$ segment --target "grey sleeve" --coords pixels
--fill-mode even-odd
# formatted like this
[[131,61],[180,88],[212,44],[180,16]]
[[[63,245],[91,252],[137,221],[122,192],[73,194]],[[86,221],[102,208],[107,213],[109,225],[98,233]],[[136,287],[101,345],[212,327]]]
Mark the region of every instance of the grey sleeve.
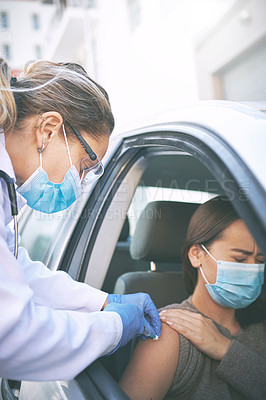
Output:
[[266,359],[262,357],[255,351],[254,351],[247,346],[236,340],[233,340],[226,354],[216,370],[216,374],[223,380],[249,399],[251,400],[266,399]]

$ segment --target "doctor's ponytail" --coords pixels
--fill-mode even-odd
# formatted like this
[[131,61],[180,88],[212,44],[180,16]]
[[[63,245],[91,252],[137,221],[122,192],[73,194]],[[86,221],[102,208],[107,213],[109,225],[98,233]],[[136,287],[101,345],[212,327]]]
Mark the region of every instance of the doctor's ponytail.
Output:
[[15,101],[14,96],[10,88],[11,75],[10,68],[4,59],[0,58],[0,87],[7,90],[0,90],[0,128],[7,132],[13,129],[16,123],[17,115],[17,110]]

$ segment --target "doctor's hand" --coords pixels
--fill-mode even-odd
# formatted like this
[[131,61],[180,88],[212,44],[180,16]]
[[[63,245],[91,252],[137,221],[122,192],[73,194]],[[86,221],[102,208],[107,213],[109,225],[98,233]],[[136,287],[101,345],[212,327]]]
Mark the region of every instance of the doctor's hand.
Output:
[[160,337],[161,331],[161,323],[158,311],[150,297],[147,293],[143,293],[139,292],[141,293],[129,294],[128,295],[110,294],[108,296],[108,303],[132,304],[138,307],[144,314],[144,315],[152,329],[152,335],[148,336],[147,334],[141,335],[141,339],[145,339],[148,337],[156,338]]
[[225,337],[217,328],[213,321],[199,313],[191,312],[187,310],[177,309],[168,309],[160,312],[160,316],[161,320],[169,325],[173,329],[188,339],[196,347],[203,353],[216,360],[222,360],[226,353],[231,343],[231,340]]
[[121,318],[123,326],[123,330],[122,335],[120,341],[116,347],[109,355],[116,351],[120,346],[124,346],[132,339],[136,336],[144,335],[147,337],[155,337],[155,333],[153,329],[145,318],[143,312],[136,305],[130,304],[121,304],[112,302],[112,303],[107,304],[103,312],[115,312],[119,314]]

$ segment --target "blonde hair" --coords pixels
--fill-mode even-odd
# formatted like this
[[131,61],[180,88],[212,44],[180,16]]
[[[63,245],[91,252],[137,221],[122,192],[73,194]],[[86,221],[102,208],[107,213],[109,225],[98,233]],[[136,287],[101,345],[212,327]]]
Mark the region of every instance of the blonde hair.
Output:
[[7,132],[13,129],[15,125],[17,118],[17,111],[15,101],[13,94],[10,90],[10,82],[11,76],[10,69],[6,61],[0,58],[0,87],[8,90],[0,90],[0,128]]
[[[52,111],[57,111],[62,115],[64,123],[69,123],[79,130],[84,131],[96,138],[102,135],[109,135],[112,131],[114,127],[114,120],[108,96],[105,90],[88,76],[85,70],[80,65],[72,63],[56,63],[42,60],[34,62],[28,62],[25,66],[23,71],[17,80],[11,80],[11,76],[10,69],[6,61],[0,58],[0,126],[6,133],[20,127],[20,123],[27,118],[34,115],[40,115],[45,112]],[[66,124],[67,134],[75,137],[71,130],[70,131]]]

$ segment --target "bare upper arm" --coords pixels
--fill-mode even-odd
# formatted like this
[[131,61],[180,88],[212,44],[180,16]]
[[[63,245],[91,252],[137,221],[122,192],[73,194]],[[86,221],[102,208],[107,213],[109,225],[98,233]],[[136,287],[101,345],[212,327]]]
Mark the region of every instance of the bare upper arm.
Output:
[[179,336],[177,332],[172,329],[163,322],[161,337],[156,341],[150,339],[140,340],[124,373],[119,383],[121,387],[127,394],[131,400],[156,400],[163,399],[171,386],[178,363],[179,347]]

